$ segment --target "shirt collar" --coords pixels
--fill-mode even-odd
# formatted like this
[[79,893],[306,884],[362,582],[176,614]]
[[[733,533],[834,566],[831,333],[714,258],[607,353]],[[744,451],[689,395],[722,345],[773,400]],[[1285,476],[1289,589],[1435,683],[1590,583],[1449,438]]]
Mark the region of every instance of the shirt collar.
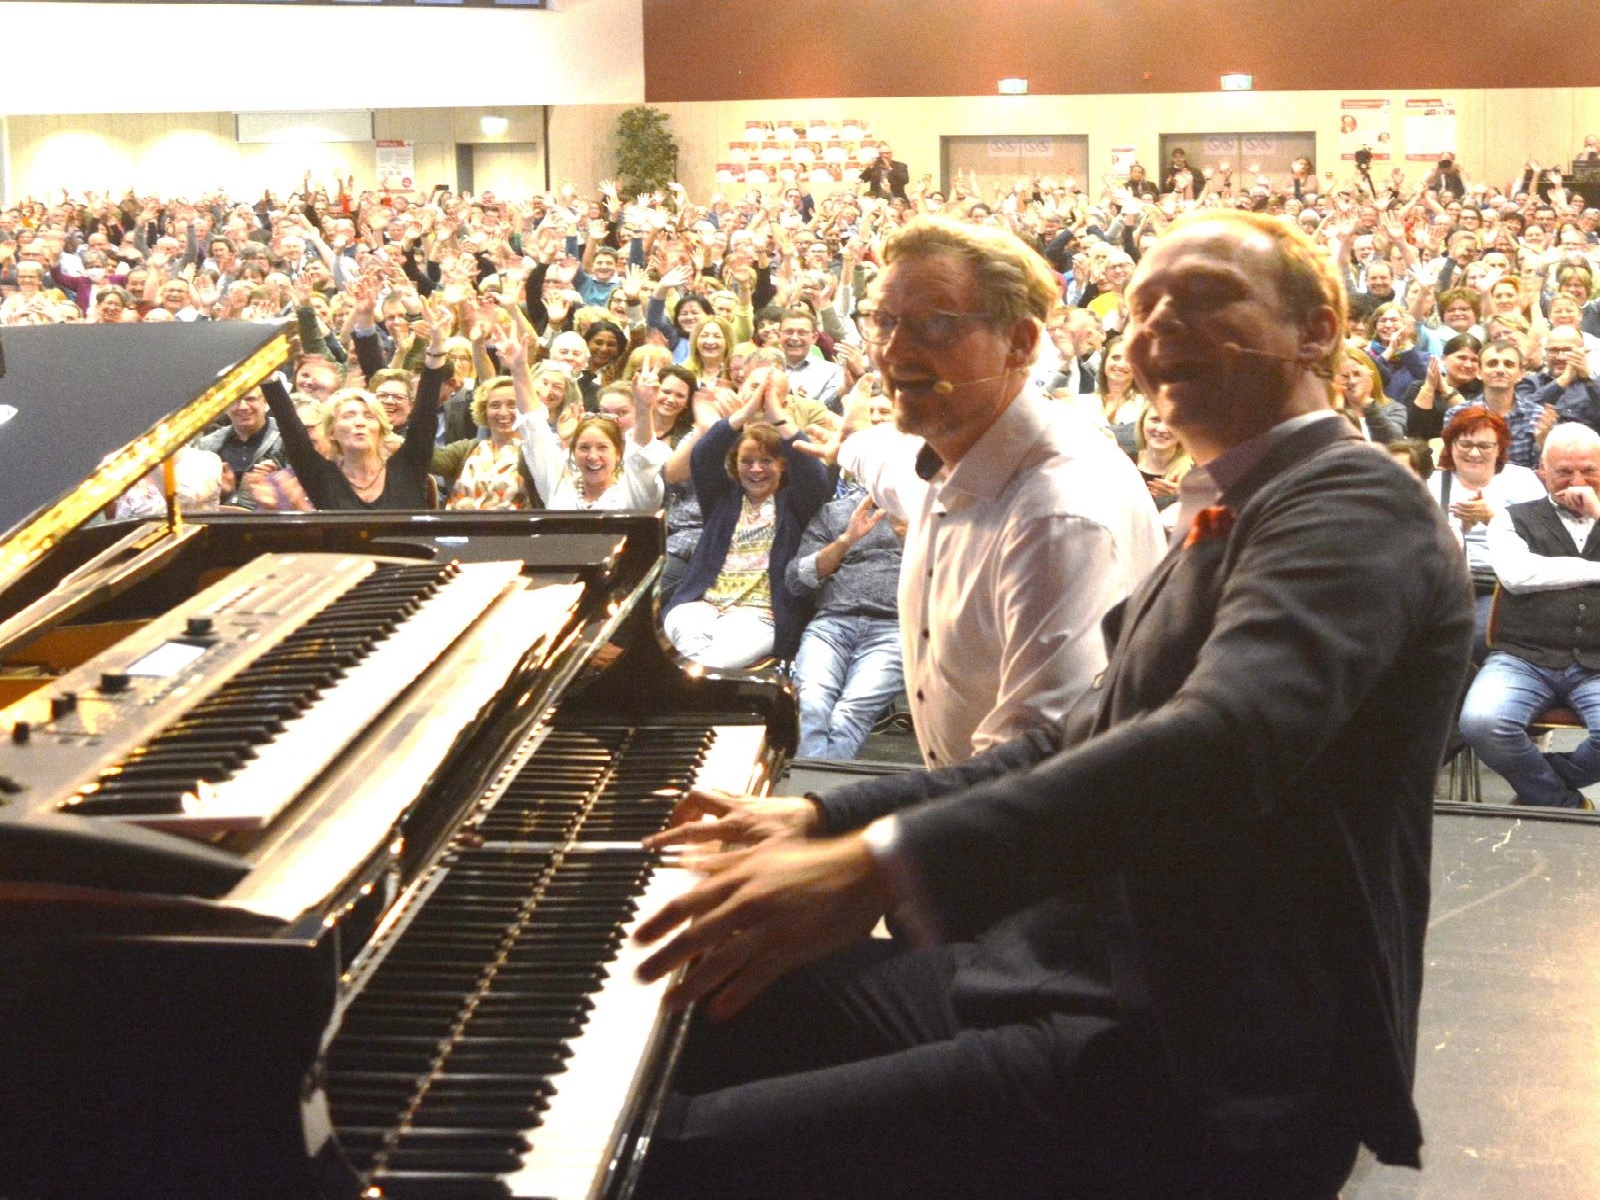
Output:
[[[1049,419],[1047,403],[1034,388],[1025,387],[955,465],[948,467],[942,491],[946,495],[951,489],[981,499],[993,499],[1001,494],[1017,471],[1022,468],[1028,451],[1046,431]],[[918,455],[916,467],[919,476],[930,481],[947,467],[937,453],[925,444]]]
[[1553,496],[1546,496],[1549,502],[1559,517],[1568,524],[1579,525],[1593,523],[1595,519],[1573,511],[1557,502]]
[[1228,489],[1245,477],[1277,445],[1289,436],[1319,420],[1344,419],[1334,409],[1319,409],[1284,420],[1263,433],[1226,451],[1208,463],[1193,467],[1179,483],[1179,515],[1174,527],[1174,541],[1180,540],[1200,511],[1219,502]]
[[1277,445],[1295,432],[1320,420],[1343,419],[1338,412],[1330,408],[1324,408],[1286,419],[1265,432],[1229,449],[1198,470],[1207,470],[1220,496],[1242,479]]

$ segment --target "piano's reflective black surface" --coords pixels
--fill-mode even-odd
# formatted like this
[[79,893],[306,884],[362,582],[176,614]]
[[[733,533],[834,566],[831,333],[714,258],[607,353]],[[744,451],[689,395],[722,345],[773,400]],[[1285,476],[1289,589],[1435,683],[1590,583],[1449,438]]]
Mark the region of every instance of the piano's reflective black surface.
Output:
[[[637,848],[691,782],[762,789],[794,746],[793,694],[773,678],[690,669],[663,647],[652,597],[664,536],[653,513],[204,515],[175,528],[102,524],[23,536],[0,599],[0,1028],[0,1197],[35,1198],[625,1196],[679,1032],[632,977],[627,928],[684,882],[684,873]],[[245,344],[216,376],[207,405],[218,410],[271,351]],[[368,581],[324,586],[328,572]],[[72,506],[46,498],[35,516]]]

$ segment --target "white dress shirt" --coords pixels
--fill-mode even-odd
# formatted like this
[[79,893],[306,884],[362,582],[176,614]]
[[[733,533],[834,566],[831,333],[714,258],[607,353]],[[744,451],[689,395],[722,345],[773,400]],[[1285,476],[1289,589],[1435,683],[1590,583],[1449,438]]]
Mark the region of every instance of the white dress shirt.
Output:
[[908,524],[899,590],[905,681],[919,742],[929,765],[946,766],[1060,718],[1107,664],[1100,618],[1149,572],[1164,552],[1164,536],[1149,494],[1132,462],[1100,432],[1062,407],[1026,388],[956,465],[943,465],[920,440],[883,425],[859,432],[841,447],[840,465],[866,485],[879,506]]
[[1489,557],[1501,585],[1511,592],[1518,593],[1560,589],[1600,583],[1600,563],[1581,557],[1581,550],[1594,526],[1594,519],[1579,515],[1552,500],[1551,502],[1573,542],[1572,557],[1536,555],[1517,532],[1511,518],[1505,509],[1498,511],[1488,527],[1486,538]]

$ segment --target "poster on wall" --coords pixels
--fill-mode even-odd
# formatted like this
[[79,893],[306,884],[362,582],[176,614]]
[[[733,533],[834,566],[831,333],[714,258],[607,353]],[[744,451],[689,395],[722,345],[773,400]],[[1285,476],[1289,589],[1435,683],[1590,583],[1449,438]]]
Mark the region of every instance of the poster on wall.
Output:
[[1371,149],[1374,160],[1389,160],[1392,156],[1392,134],[1390,101],[1385,99],[1347,98],[1340,101],[1340,158],[1345,161],[1352,161],[1357,151],[1363,148]]
[[410,192],[415,187],[415,157],[413,143],[401,140],[377,140],[376,145],[376,173],[380,190]]
[[1111,157],[1110,175],[1114,180],[1125,181],[1129,174],[1130,167],[1137,161],[1137,148],[1133,146],[1113,146],[1110,151]]
[[1440,99],[1407,99],[1406,103],[1405,134],[1406,157],[1407,161],[1432,161],[1444,154],[1455,152],[1456,132],[1456,116],[1454,104]]

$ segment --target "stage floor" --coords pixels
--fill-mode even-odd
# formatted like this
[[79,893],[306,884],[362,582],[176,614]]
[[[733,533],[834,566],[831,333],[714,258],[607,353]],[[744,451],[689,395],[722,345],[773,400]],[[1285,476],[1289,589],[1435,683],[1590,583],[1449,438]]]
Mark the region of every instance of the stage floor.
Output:
[[1427,1139],[1422,1172],[1386,1168],[1365,1159],[1343,1192],[1343,1200],[1589,1200],[1600,1197],[1600,818],[1530,815],[1529,810],[1442,807],[1435,820],[1433,897],[1418,1053],[1417,1099]]

